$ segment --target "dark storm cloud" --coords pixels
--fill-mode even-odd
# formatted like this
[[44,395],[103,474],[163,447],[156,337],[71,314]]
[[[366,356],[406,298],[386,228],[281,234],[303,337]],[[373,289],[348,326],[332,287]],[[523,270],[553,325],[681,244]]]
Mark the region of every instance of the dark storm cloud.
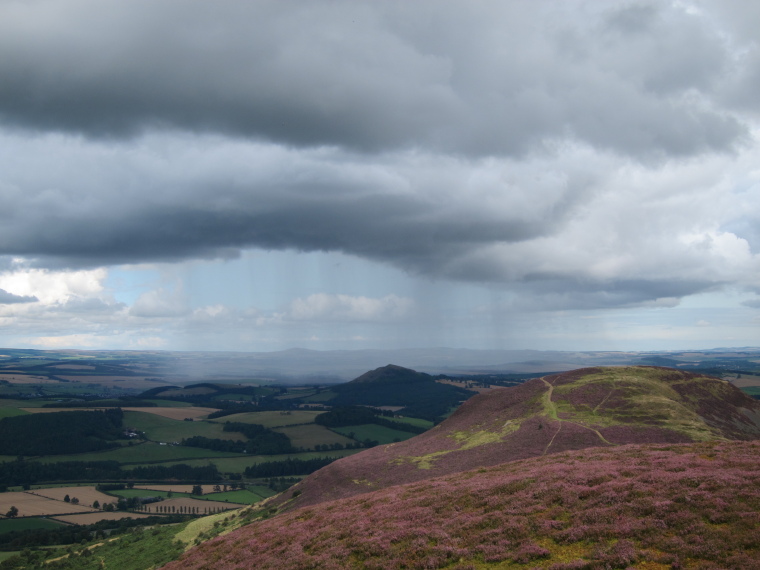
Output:
[[[724,43],[702,21],[664,3],[586,5],[572,2],[553,12],[540,3],[504,2],[227,2],[211,4],[194,0],[41,2],[5,3],[0,9],[0,116],[6,124],[41,130],[63,130],[105,137],[122,137],[165,126],[196,131],[224,133],[301,146],[335,145],[364,151],[419,147],[472,155],[520,154],[557,139],[579,139],[598,147],[640,157],[682,155],[734,148],[747,130],[734,116],[710,105],[712,84],[720,78],[726,59]],[[696,89],[702,96],[688,97]]]
[[[283,150],[271,150],[260,171],[247,160],[259,161],[257,149],[208,139],[180,160],[170,160],[157,172],[151,160],[156,153],[168,151],[162,141],[148,141],[138,150],[132,147],[129,167],[119,166],[111,162],[128,149],[112,147],[106,158],[96,145],[79,144],[80,151],[60,157],[53,176],[44,173],[46,144],[27,147],[30,170],[39,173],[15,184],[8,184],[6,219],[0,230],[0,254],[25,256],[45,266],[95,266],[112,264],[237,256],[240,249],[253,246],[268,249],[292,248],[307,251],[341,251],[392,263],[417,272],[443,274],[446,263],[482,243],[519,241],[539,235],[571,213],[573,203],[583,199],[585,179],[559,182],[557,198],[531,198],[532,188],[515,188],[510,197],[498,196],[499,211],[482,210],[483,187],[467,189],[471,172],[457,161],[431,159],[403,167],[394,164],[367,166],[364,159],[322,151],[307,157]],[[217,144],[228,147],[213,158],[203,148]],[[78,171],[89,172],[95,178],[83,186]],[[532,213],[522,205],[530,198]]]
[[[67,268],[206,258],[233,258],[248,248],[338,251],[389,264],[421,276],[511,286],[537,306],[590,308],[664,303],[741,278],[750,268],[741,234],[715,230],[727,219],[741,229],[745,214],[722,213],[727,203],[712,190],[723,183],[716,172],[751,146],[754,124],[747,97],[753,90],[758,55],[734,10],[719,18],[677,2],[463,2],[257,1],[39,0],[0,4],[0,267],[26,267]],[[141,299],[133,317],[181,315],[188,307],[166,305],[169,294]]]
[[581,310],[617,308],[622,307],[667,307],[677,305],[680,298],[713,289],[718,285],[709,279],[700,280],[676,279],[666,280],[654,279],[633,279],[595,282],[582,282],[575,279],[558,276],[554,279],[538,278],[531,278],[517,288],[522,294],[518,308],[523,310],[550,309],[560,310],[569,308]]
[[37,297],[29,296],[21,296],[12,294],[0,288],[0,305],[8,304],[25,303],[29,303],[38,301]]

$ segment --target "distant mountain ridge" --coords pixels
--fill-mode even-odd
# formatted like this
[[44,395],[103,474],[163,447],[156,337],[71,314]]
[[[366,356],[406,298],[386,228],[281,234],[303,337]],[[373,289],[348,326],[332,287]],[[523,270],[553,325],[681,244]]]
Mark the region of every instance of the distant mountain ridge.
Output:
[[296,496],[284,494],[275,502],[290,509],[479,467],[587,447],[608,447],[636,443],[683,443],[703,441],[747,440],[760,438],[760,404],[724,380],[676,370],[656,367],[585,368],[532,380],[516,387],[499,389],[470,398],[447,420],[425,433],[406,441],[375,448],[340,460],[311,475],[294,488]]

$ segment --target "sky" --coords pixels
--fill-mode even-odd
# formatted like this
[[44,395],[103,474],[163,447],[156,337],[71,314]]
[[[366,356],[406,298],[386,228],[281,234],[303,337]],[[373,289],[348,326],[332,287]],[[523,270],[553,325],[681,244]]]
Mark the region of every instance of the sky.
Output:
[[558,350],[668,350],[760,346],[760,4],[751,0],[608,1],[356,0],[0,0],[0,347],[41,348],[273,351],[296,347],[320,350],[435,347]]

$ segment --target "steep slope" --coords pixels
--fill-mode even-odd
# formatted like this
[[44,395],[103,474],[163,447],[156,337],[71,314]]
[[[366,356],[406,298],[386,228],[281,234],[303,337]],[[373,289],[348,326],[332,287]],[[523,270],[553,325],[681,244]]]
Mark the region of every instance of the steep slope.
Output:
[[556,570],[623,568],[688,568],[753,570],[760,567],[760,443],[742,441],[668,445],[637,445],[589,449],[529,459],[423,481],[293,511],[249,525],[193,549],[165,569],[319,568],[324,569],[369,568],[380,569],[417,568],[548,568]]
[[647,367],[583,369],[532,380],[518,387],[497,390],[470,398],[448,419],[432,430],[406,441],[375,448],[340,460],[311,475],[289,492],[275,499],[272,504],[288,508],[300,507],[484,466],[587,447],[610,447],[634,443],[683,443],[704,441],[747,440],[760,438],[760,404],[723,380],[665,368]]

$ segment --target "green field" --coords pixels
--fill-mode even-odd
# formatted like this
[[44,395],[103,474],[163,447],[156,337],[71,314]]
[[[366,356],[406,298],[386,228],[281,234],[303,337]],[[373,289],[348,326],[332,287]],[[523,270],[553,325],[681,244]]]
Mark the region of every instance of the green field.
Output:
[[212,400],[219,401],[228,400],[249,402],[256,397],[249,394],[233,394],[225,393],[212,397]]
[[0,551],[0,562],[2,562],[16,555],[20,554],[20,551],[16,551],[4,552]]
[[365,424],[365,425],[331,428],[332,430],[348,437],[352,437],[348,434],[353,434],[354,439],[362,441],[368,439],[376,441],[380,444],[385,444],[412,438],[416,435],[408,432],[392,429],[374,424]]
[[242,504],[253,504],[275,494],[273,491],[265,487],[257,486],[253,491],[248,489],[206,494],[201,496],[193,496],[198,499],[213,501],[223,501]]
[[45,518],[31,517],[29,518],[7,519],[0,519],[0,534],[13,531],[17,531],[33,529],[48,529],[61,528],[65,524]]
[[29,414],[30,412],[23,411],[17,408],[7,407],[0,407],[0,419],[7,417]]
[[179,463],[184,463],[183,459],[193,459],[208,458],[215,461],[219,458],[240,456],[240,454],[220,452],[191,447],[167,445],[161,445],[147,441],[146,443],[106,451],[71,455],[47,456],[35,460],[50,463],[69,461],[99,461],[114,460],[124,464],[138,463],[142,464],[172,461]]
[[751,386],[747,387],[742,387],[741,390],[747,394],[748,394],[752,396],[760,396],[760,386]]
[[323,426],[316,424],[305,425],[275,428],[274,431],[285,434],[290,440],[292,445],[297,448],[308,449],[314,449],[315,445],[333,444],[338,443],[343,445],[355,443],[354,441],[344,436],[334,432]]
[[313,423],[315,416],[325,412],[319,411],[293,410],[295,411],[276,411],[254,412],[235,414],[216,419],[224,423],[226,421],[258,424],[270,428],[289,426],[301,424]]
[[325,390],[318,393],[308,396],[304,397],[303,402],[319,403],[324,402],[333,399],[337,394],[335,391]]
[[[138,497],[158,497],[169,498],[169,491],[146,489],[121,489],[119,490],[111,490],[106,492],[106,494],[127,498]],[[196,497],[188,493],[172,491],[171,498],[188,497]]]
[[232,440],[248,440],[245,436],[236,432],[223,432],[223,423],[204,421],[197,421],[189,422],[171,419],[147,412],[127,411],[124,415],[124,425],[144,432],[150,440],[160,442],[179,442],[183,439],[195,436],[201,436],[209,438]]
[[171,400],[149,399],[145,400],[145,401],[153,403],[160,407],[191,407],[191,404],[188,402],[183,402]]
[[383,417],[383,419],[390,421],[399,423],[403,423],[425,428],[432,428],[435,424],[431,421],[419,418],[407,417],[399,416],[401,417]]
[[224,458],[201,459],[180,461],[173,461],[165,463],[166,466],[182,463],[191,466],[205,466],[212,462],[221,473],[242,473],[246,467],[266,462],[283,461],[289,458],[298,459],[309,459],[319,457],[343,457],[357,453],[362,450],[335,450],[337,451],[317,452],[308,452],[293,454],[269,455],[243,456]]

